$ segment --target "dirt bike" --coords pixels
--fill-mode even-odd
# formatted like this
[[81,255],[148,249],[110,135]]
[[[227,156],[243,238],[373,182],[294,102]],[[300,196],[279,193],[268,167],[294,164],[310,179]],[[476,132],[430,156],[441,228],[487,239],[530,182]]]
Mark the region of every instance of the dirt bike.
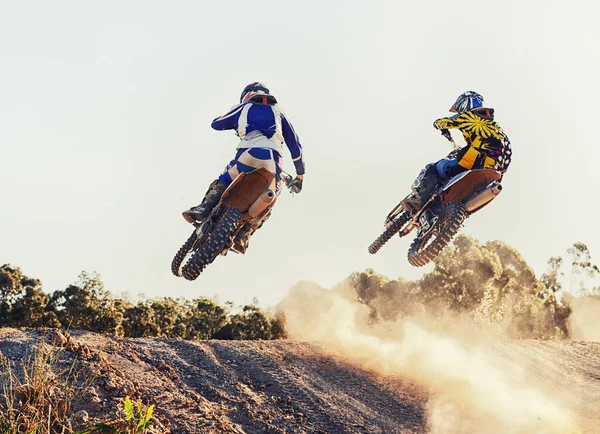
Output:
[[[502,190],[501,180],[503,175],[495,169],[475,169],[462,172],[438,185],[422,208],[413,217],[409,211],[404,209],[403,201],[392,209],[385,220],[385,230],[368,248],[369,253],[374,254],[398,232],[401,238],[416,229],[417,234],[408,251],[408,260],[410,264],[416,267],[424,266],[435,258],[450,242],[460,229],[466,218],[482,208],[493,200]],[[460,150],[446,129],[442,134],[453,143],[454,149],[447,157],[453,157]],[[424,172],[423,170],[413,184],[413,191],[408,197],[412,195],[422,179]]]
[[[175,255],[171,265],[171,270],[175,276],[181,276],[188,280],[195,280],[206,267],[210,264],[220,255],[224,256],[230,251],[242,254],[246,252],[247,241],[254,232],[267,220],[280,192],[276,188],[276,176],[262,167],[251,172],[239,174],[224,192],[219,202],[205,220],[194,223],[195,230]],[[293,177],[283,171],[281,175],[283,183],[291,190]]]

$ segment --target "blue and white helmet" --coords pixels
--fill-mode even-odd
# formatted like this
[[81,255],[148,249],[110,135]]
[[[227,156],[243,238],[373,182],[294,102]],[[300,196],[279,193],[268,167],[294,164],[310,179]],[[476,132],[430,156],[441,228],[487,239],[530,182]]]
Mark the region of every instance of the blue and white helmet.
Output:
[[268,95],[270,94],[269,90],[263,83],[259,82],[252,82],[245,87],[242,92],[240,98],[240,103],[244,103],[249,101],[253,96],[260,94],[264,94]]
[[466,91],[459,96],[456,101],[452,106],[449,111],[455,113],[461,113],[469,111],[483,106],[484,101],[482,96],[476,92],[472,91]]

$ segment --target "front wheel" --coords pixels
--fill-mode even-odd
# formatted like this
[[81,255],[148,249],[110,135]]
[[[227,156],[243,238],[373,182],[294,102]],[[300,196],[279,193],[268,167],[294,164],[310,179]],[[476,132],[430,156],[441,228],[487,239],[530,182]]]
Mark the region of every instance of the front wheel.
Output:
[[378,252],[384,244],[388,241],[398,232],[411,220],[411,216],[409,212],[405,211],[399,216],[399,218],[392,223],[368,248],[369,253],[374,254]]
[[460,229],[467,216],[467,212],[463,204],[459,202],[453,202],[444,206],[439,213],[439,218],[435,225],[425,236],[416,238],[411,245],[408,254],[408,260],[410,264],[416,267],[424,266],[435,258],[450,242]]
[[214,261],[216,257],[231,245],[232,236],[237,228],[242,217],[241,211],[235,208],[231,208],[226,211],[216,224],[212,232],[208,238],[194,253],[187,263],[182,267],[182,274],[185,279],[190,280],[195,280],[204,269],[208,265]]
[[188,239],[182,246],[176,254],[173,259],[171,266],[171,270],[174,275],[178,277],[181,275],[180,268],[182,263],[192,248],[195,241],[196,241],[197,237],[196,231],[194,231]]

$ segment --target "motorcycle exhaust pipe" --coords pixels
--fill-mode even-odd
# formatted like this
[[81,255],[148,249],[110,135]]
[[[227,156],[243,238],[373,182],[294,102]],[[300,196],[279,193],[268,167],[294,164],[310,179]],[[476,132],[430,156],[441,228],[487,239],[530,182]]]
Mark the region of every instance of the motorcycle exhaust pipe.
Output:
[[248,213],[252,218],[256,218],[263,212],[272,204],[275,199],[275,192],[271,190],[265,190],[261,195],[249,208]]
[[502,185],[498,183],[494,182],[484,190],[474,195],[465,202],[465,207],[468,212],[471,212],[480,208],[485,205],[496,197],[502,190]]

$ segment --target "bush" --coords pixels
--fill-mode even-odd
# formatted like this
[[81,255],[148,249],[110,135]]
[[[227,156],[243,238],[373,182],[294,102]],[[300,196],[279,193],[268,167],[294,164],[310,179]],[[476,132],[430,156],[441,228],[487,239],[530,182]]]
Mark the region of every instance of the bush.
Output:
[[517,250],[499,241],[493,241],[481,245],[474,239],[465,235],[461,235],[434,260],[434,270],[415,282],[403,280],[390,280],[370,270],[353,274],[348,281],[356,299],[370,307],[372,320],[391,320],[401,317],[410,317],[420,312],[438,315],[445,312],[455,316],[464,315],[476,321],[483,327],[495,333],[502,333],[511,338],[563,338],[568,336],[567,322],[570,312],[568,302],[558,300],[556,293],[561,287],[557,280],[557,267],[561,262],[560,258],[550,258],[551,271],[539,280]]
[[242,313],[231,313],[233,305],[222,306],[207,297],[190,300],[166,298],[162,299],[141,301],[135,304],[111,295],[97,274],[81,273],[77,282],[62,290],[56,291],[50,296],[43,291],[39,280],[26,277],[20,269],[5,265],[0,268],[0,327],[50,327],[87,330],[100,333],[108,333],[128,337],[160,337],[191,339],[279,339],[285,337],[283,318],[273,318],[254,304],[242,307]]

